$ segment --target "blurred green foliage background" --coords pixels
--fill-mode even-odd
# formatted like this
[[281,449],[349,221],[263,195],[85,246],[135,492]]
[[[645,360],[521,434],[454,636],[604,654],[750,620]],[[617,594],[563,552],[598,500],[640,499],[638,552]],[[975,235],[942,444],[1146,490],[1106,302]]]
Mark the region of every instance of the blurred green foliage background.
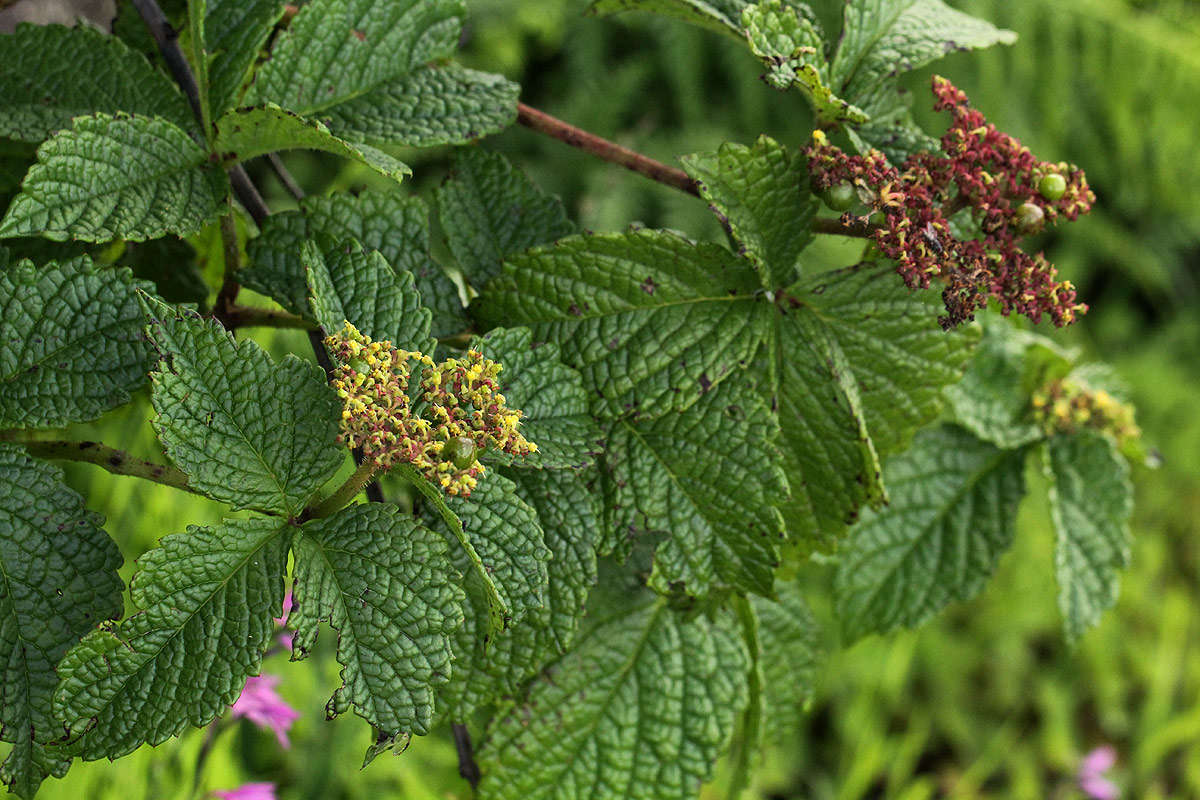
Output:
[[[1200,200],[1200,5],[1184,0],[962,0],[954,5],[1020,33],[1014,48],[954,55],[936,64],[1002,128],[1022,138],[1039,157],[1083,165],[1100,201],[1093,214],[1046,237],[1042,245],[1093,308],[1081,324],[1052,335],[1114,364],[1132,387],[1147,440],[1165,456],[1160,470],[1137,469],[1136,545],[1117,608],[1073,650],[1061,638],[1053,587],[1052,539],[1046,507],[1027,502],[1015,547],[982,597],[947,612],[919,631],[869,639],[834,655],[820,676],[804,727],[772,745],[759,770],[756,787],[763,797],[856,800],[860,798],[1078,798],[1075,773],[1082,755],[1100,744],[1114,744],[1120,757],[1113,775],[1127,798],[1200,798],[1200,383]],[[602,19],[582,17],[585,0],[473,0],[463,60],[521,82],[524,101],[661,160],[766,133],[795,148],[807,141],[811,117],[800,96],[780,95],[757,79],[761,69],[744,47],[682,23],[639,15]],[[273,655],[263,670],[283,677],[280,693],[302,713],[286,752],[267,734],[244,722],[220,727],[196,796],[250,781],[275,781],[281,799],[469,797],[446,730],[417,742],[405,753],[358,770],[369,729],[353,716],[325,723],[323,705],[337,678],[328,633],[321,649],[304,665]],[[615,231],[634,223],[679,229],[698,239],[724,240],[703,203],[518,128],[482,144],[513,157],[544,188],[561,196],[583,228]],[[69,465],[68,479],[103,513],[129,562],[167,533],[218,519],[217,504],[80,465]],[[207,734],[199,730],[116,763],[76,764],[64,781],[48,781],[40,796],[52,800],[162,800],[193,795],[193,764]],[[76,432],[157,458],[144,399]],[[301,152],[287,162],[310,192],[352,188],[372,181],[368,174]],[[417,173],[408,190],[423,195],[442,178],[449,152],[402,153]],[[945,123],[928,111],[928,70],[910,77],[917,117],[934,133]],[[849,262],[857,252],[855,244],[826,238],[817,249],[817,267]],[[259,339],[277,352],[306,349],[295,335],[267,333]],[[261,165],[257,175],[277,208],[290,203],[281,187]],[[839,1],[815,3],[829,30],[836,30]],[[214,285],[222,269],[217,248],[206,268]],[[720,797],[720,776],[705,793]]]

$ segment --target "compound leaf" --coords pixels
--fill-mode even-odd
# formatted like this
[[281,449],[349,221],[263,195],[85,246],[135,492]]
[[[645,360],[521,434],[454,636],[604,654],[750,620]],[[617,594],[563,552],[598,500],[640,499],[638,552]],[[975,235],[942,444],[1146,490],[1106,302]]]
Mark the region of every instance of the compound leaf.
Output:
[[776,584],[778,602],[757,596],[750,599],[757,617],[764,685],[765,734],[768,741],[774,741],[793,733],[801,723],[804,705],[814,696],[817,673],[826,656],[821,627],[795,581],[781,581]]
[[938,298],[908,290],[889,265],[862,265],[806,278],[777,297],[770,346],[771,397],[780,419],[785,472],[798,479],[791,481],[792,498],[782,509],[793,543],[802,548],[827,548],[854,522],[863,503],[880,504],[886,496],[879,468],[882,457],[904,448],[916,430],[934,420],[942,408],[942,389],[960,378],[979,332],[970,325],[948,333],[937,326]]
[[284,10],[282,0],[207,0],[207,12],[204,19],[205,37],[208,51],[211,55],[208,72],[210,100],[214,116],[218,116],[235,103],[248,73]]
[[943,426],[920,433],[910,449],[888,461],[886,474],[891,494],[891,505],[879,512],[867,512],[852,532],[838,565],[835,582],[836,601],[844,632],[851,639],[873,632],[884,632],[900,626],[915,627],[951,602],[966,600],[978,592],[1013,539],[1017,507],[1024,494],[1024,450],[1001,450],[954,426]]
[[776,556],[775,543],[784,536],[783,518],[775,507],[787,497],[787,485],[776,444],[778,425],[757,395],[726,380],[682,413],[649,420],[621,419],[614,424],[604,456],[611,475],[611,520],[607,528],[628,542],[627,534],[650,533],[663,536],[656,549],[651,585],[665,593],[678,583],[691,595],[703,596],[718,581],[742,591],[771,595]]
[[427,733],[432,719],[435,687],[450,678],[451,636],[463,620],[463,597],[444,537],[401,515],[395,507],[371,503],[344,509],[333,516],[304,524],[293,546],[295,562],[295,606],[289,619],[296,630],[293,658],[302,658],[315,642],[319,621],[327,621],[338,634],[338,661],[343,665],[342,684],[326,706],[330,716],[344,711],[351,704],[377,728],[392,736],[401,731],[422,735]]
[[61,131],[38,147],[38,162],[30,170],[0,225],[0,238],[33,235],[61,241],[70,238],[99,242],[120,238],[142,242],[169,233],[185,235],[200,229],[220,211],[228,190],[228,179],[219,167],[208,162],[207,154],[185,130],[164,119],[139,116],[97,114],[75,118],[73,127]]
[[132,280],[128,269],[99,269],[85,255],[62,263],[51,262],[38,269],[31,261],[20,261],[0,270],[0,380],[0,427],[55,427],[96,418],[105,411],[128,401],[132,392],[143,384],[153,360],[143,334],[144,320],[135,289],[150,285]]
[[494,329],[483,337],[472,340],[471,346],[502,365],[500,385],[508,406],[522,410],[521,433],[539,447],[537,452],[517,459],[500,452],[487,454],[489,462],[506,463],[521,467],[560,468],[583,468],[592,463],[601,438],[600,431],[588,411],[589,401],[580,374],[560,362],[556,345],[534,343],[532,333],[526,328]]
[[317,117],[340,135],[358,141],[414,147],[428,147],[450,144],[462,144],[503,130],[515,121],[519,86],[498,75],[467,69],[454,64],[421,67],[404,77],[342,104],[318,113]]
[[272,49],[271,58],[258,70],[246,100],[249,105],[271,102],[308,116],[364,95],[381,86],[400,80],[424,63],[451,55],[458,43],[465,6],[461,0],[398,0],[384,4],[369,0],[316,0],[302,7]]
[[832,66],[832,73],[844,96],[857,103],[876,87],[899,73],[916,69],[953,52],[1016,42],[1016,33],[996,28],[990,23],[953,9],[940,0],[865,0],[845,4],[843,33]]
[[1133,506],[1133,492],[1128,465],[1110,438],[1094,432],[1083,432],[1075,435],[1053,437],[1047,442],[1044,464],[1050,487],[1051,516],[1056,530],[1055,570],[1059,585],[1059,605],[1068,639],[1075,640],[1098,621],[1100,614],[1116,602],[1119,570],[1127,565],[1130,555],[1129,521]]
[[170,458],[189,475],[189,485],[235,508],[251,508],[294,516],[343,462],[346,451],[335,443],[341,405],[318,367],[290,355],[278,364],[252,340],[237,341],[214,320],[206,320],[193,313],[146,298],[150,337],[162,357],[158,371],[152,374],[155,426]]
[[1005,321],[990,320],[984,328],[983,337],[972,361],[960,382],[947,388],[946,396],[955,421],[979,438],[1003,448],[1016,448],[1043,438],[1044,432],[1029,419],[1031,387],[1027,383],[1030,366],[1027,352],[1035,343],[1035,336],[1014,328]]
[[812,224],[819,202],[809,189],[808,168],[804,158],[790,155],[780,144],[763,135],[752,147],[731,143],[723,144],[716,153],[699,153],[682,158],[686,172],[698,183],[699,191],[732,237],[739,243],[742,253],[753,262],[762,275],[764,285],[771,290],[789,285],[799,276],[799,256],[813,239]]
[[479,759],[485,775],[478,791],[485,800],[562,800],[602,796],[634,796],[648,800],[692,800],[732,732],[734,714],[747,702],[745,678],[749,660],[740,638],[702,616],[685,623],[661,601],[627,604],[625,610],[596,624],[578,639],[573,650],[532,684],[528,699],[494,722]]
[[548,579],[547,562],[551,557],[536,511],[518,496],[511,480],[495,472],[489,472],[468,497],[448,497],[445,502],[461,522],[464,531],[495,584],[507,613],[506,625],[518,623],[529,612],[543,607]]
[[556,343],[564,362],[582,373],[585,387],[597,394],[592,399],[592,412],[599,416],[616,417],[633,410],[648,417],[685,408],[754,354],[763,334],[761,325],[754,324],[756,304],[766,301],[759,293],[759,283],[748,263],[718,246],[694,243],[667,231],[643,230],[620,234],[576,236],[518,254],[505,263],[503,273],[486,286],[478,304],[479,317],[493,324],[528,325],[536,340]]
[[291,527],[280,519],[226,520],[216,527],[190,527],[187,532],[164,537],[159,546],[140,558],[141,570],[132,581],[132,602],[141,610],[121,622],[96,629],[68,652],[58,667],[60,683],[54,699],[54,710],[76,740],[68,746],[70,753],[89,760],[120,757],[144,743],[158,744],[188,727],[208,724],[239,696],[247,677],[259,671],[263,651],[270,644],[281,609]]
[[763,77],[769,85],[779,89],[798,88],[811,103],[820,121],[830,123],[846,121],[863,123],[867,118],[862,109],[836,95],[831,87],[823,40],[815,25],[795,9],[779,0],[765,0],[743,10],[741,20],[752,52],[761,59],[769,71]]
[[299,210],[271,215],[264,224],[261,235],[250,242],[247,249],[254,264],[238,273],[244,285],[272,297],[293,312],[309,316],[307,277],[300,255],[307,240],[312,239],[322,245],[326,239],[340,245],[352,239],[371,250],[378,250],[397,273],[411,272],[423,302],[433,313],[431,336],[446,336],[458,333],[468,326],[458,288],[429,254],[428,213],[422,201],[396,193],[364,192],[356,196],[346,193],[304,199]]
[[65,652],[101,621],[120,616],[122,609],[122,584],[117,571],[123,561],[117,547],[101,527],[102,519],[84,508],[83,499],[63,483],[61,470],[35,460],[13,445],[0,444],[0,664],[0,738],[14,745],[0,769],[0,781],[27,800],[31,800],[46,775],[63,776],[69,763],[43,745],[61,738],[65,729],[53,714],[52,701],[57,682],[55,669]]
[[544,608],[532,610],[521,623],[492,636],[481,623],[487,615],[487,599],[478,582],[468,577],[468,599],[475,611],[455,636],[455,671],[440,695],[448,713],[456,720],[466,719],[503,694],[516,694],[524,682],[568,649],[578,628],[590,587],[596,582],[596,544],[601,528],[596,500],[578,473],[566,470],[511,470],[506,473],[515,484],[517,494],[536,510],[552,558],[548,564],[548,583]]
[[6,66],[0,73],[0,135],[30,142],[41,142],[60,129],[70,128],[73,118],[99,112],[114,114],[119,112],[159,118],[187,130],[196,128],[192,112],[173,82],[138,53],[128,48],[121,40],[86,25],[74,26],[21,24],[13,34],[0,36],[0,62]]
[[390,340],[395,347],[432,354],[436,343],[430,336],[431,312],[423,306],[412,274],[406,271],[396,272],[378,251],[365,251],[353,241],[332,248],[328,259],[313,241],[304,243],[302,258],[305,263],[314,314],[318,323],[330,334],[340,332],[345,321],[351,322],[364,334],[375,340]]
[[268,153],[289,149],[312,149],[326,152],[363,163],[381,174],[398,182],[411,173],[411,169],[394,157],[371,146],[349,142],[335,135],[321,122],[305,118],[271,103],[260,107],[232,110],[216,121],[216,138],[213,146],[220,153],[237,161],[245,161]]
[[480,149],[463,149],[458,152],[447,180],[436,192],[437,207],[449,247],[468,281],[480,287],[500,272],[504,258],[539,244],[545,244],[573,233],[575,229],[559,199],[545,194],[520,170],[500,154]]

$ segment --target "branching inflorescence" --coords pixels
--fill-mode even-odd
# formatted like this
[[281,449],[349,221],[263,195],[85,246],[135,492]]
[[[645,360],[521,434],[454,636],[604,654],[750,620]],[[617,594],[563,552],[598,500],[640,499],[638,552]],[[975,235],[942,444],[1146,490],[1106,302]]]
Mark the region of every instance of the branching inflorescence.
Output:
[[[519,429],[522,412],[507,407],[497,379],[502,366],[472,349],[462,358],[450,358],[438,363],[422,353],[395,348],[389,341],[373,341],[348,322],[342,332],[325,340],[337,364],[332,384],[344,402],[340,438],[350,448],[361,448],[364,458],[385,470],[400,462],[410,463],[447,494],[468,496],[486,470],[478,458],[490,447],[518,457],[536,452],[537,446],[524,438]],[[415,403],[408,390],[414,364],[422,370],[420,385],[422,391]]]
[[[873,238],[883,255],[897,261],[897,270],[910,288],[928,288],[934,279],[944,282],[945,315],[938,320],[946,329],[968,321],[993,296],[1006,316],[1015,311],[1037,322],[1046,313],[1060,327],[1088,310],[1069,281],[1056,281],[1056,269],[1040,254],[1030,255],[1019,248],[1022,238],[1062,219],[1073,220],[1090,209],[1094,198],[1082,171],[1070,164],[1041,162],[1015,138],[996,129],[979,111],[970,107],[966,95],[942,77],[933,77],[934,108],[952,112],[953,122],[941,139],[942,153],[921,152],[911,156],[898,168],[891,165],[882,153],[873,150],[864,155],[849,155],[829,142],[819,130],[807,151],[814,190],[825,192],[853,187],[859,200],[883,218]],[[980,229],[977,238],[959,239],[951,232],[950,217],[965,208]],[[851,224],[856,216],[847,211],[841,221]]]
[[1134,419],[1134,407],[1116,399],[1106,391],[1094,389],[1079,381],[1067,378],[1052,381],[1032,394],[1031,402],[1034,420],[1047,434],[1074,433],[1082,429],[1091,429],[1110,434],[1121,445],[1141,437],[1141,431]]

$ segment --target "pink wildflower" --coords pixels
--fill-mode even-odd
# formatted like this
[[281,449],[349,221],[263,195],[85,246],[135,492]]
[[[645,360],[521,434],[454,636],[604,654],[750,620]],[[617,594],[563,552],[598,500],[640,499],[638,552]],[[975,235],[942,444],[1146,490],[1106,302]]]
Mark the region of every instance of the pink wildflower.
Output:
[[1078,770],[1078,782],[1080,790],[1091,800],[1118,800],[1121,790],[1103,774],[1115,765],[1117,757],[1115,749],[1107,744],[1096,748],[1083,757]]
[[[285,595],[282,606],[282,615],[278,618],[274,618],[274,622],[281,627],[285,627],[289,616],[294,604],[294,598],[290,588]],[[295,634],[290,631],[285,631],[277,637],[278,643],[289,651],[293,651],[293,641]]]
[[212,794],[224,800],[276,800],[274,783],[262,782],[245,784],[233,790],[215,791]]
[[244,717],[264,729],[270,729],[274,731],[281,746],[287,748],[291,745],[286,734],[294,721],[299,717],[299,713],[286,704],[273,688],[281,681],[277,676],[263,675],[249,677],[240,696],[231,707],[234,719]]

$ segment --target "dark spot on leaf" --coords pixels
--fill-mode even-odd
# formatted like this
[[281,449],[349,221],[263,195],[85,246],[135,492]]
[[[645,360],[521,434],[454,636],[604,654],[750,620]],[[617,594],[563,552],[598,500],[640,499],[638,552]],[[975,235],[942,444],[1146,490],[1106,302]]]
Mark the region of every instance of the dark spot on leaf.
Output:
[[652,277],[648,276],[639,286],[648,294],[653,295],[656,287],[656,285]]
[[366,36],[364,32],[353,28],[351,32],[357,40],[361,42],[366,40]]
[[576,304],[572,303],[568,309],[569,313],[574,316],[578,317],[582,316],[583,312]]
[[712,385],[712,381],[708,377],[707,373],[701,373],[698,380],[701,388],[701,393],[707,393],[710,389]]

